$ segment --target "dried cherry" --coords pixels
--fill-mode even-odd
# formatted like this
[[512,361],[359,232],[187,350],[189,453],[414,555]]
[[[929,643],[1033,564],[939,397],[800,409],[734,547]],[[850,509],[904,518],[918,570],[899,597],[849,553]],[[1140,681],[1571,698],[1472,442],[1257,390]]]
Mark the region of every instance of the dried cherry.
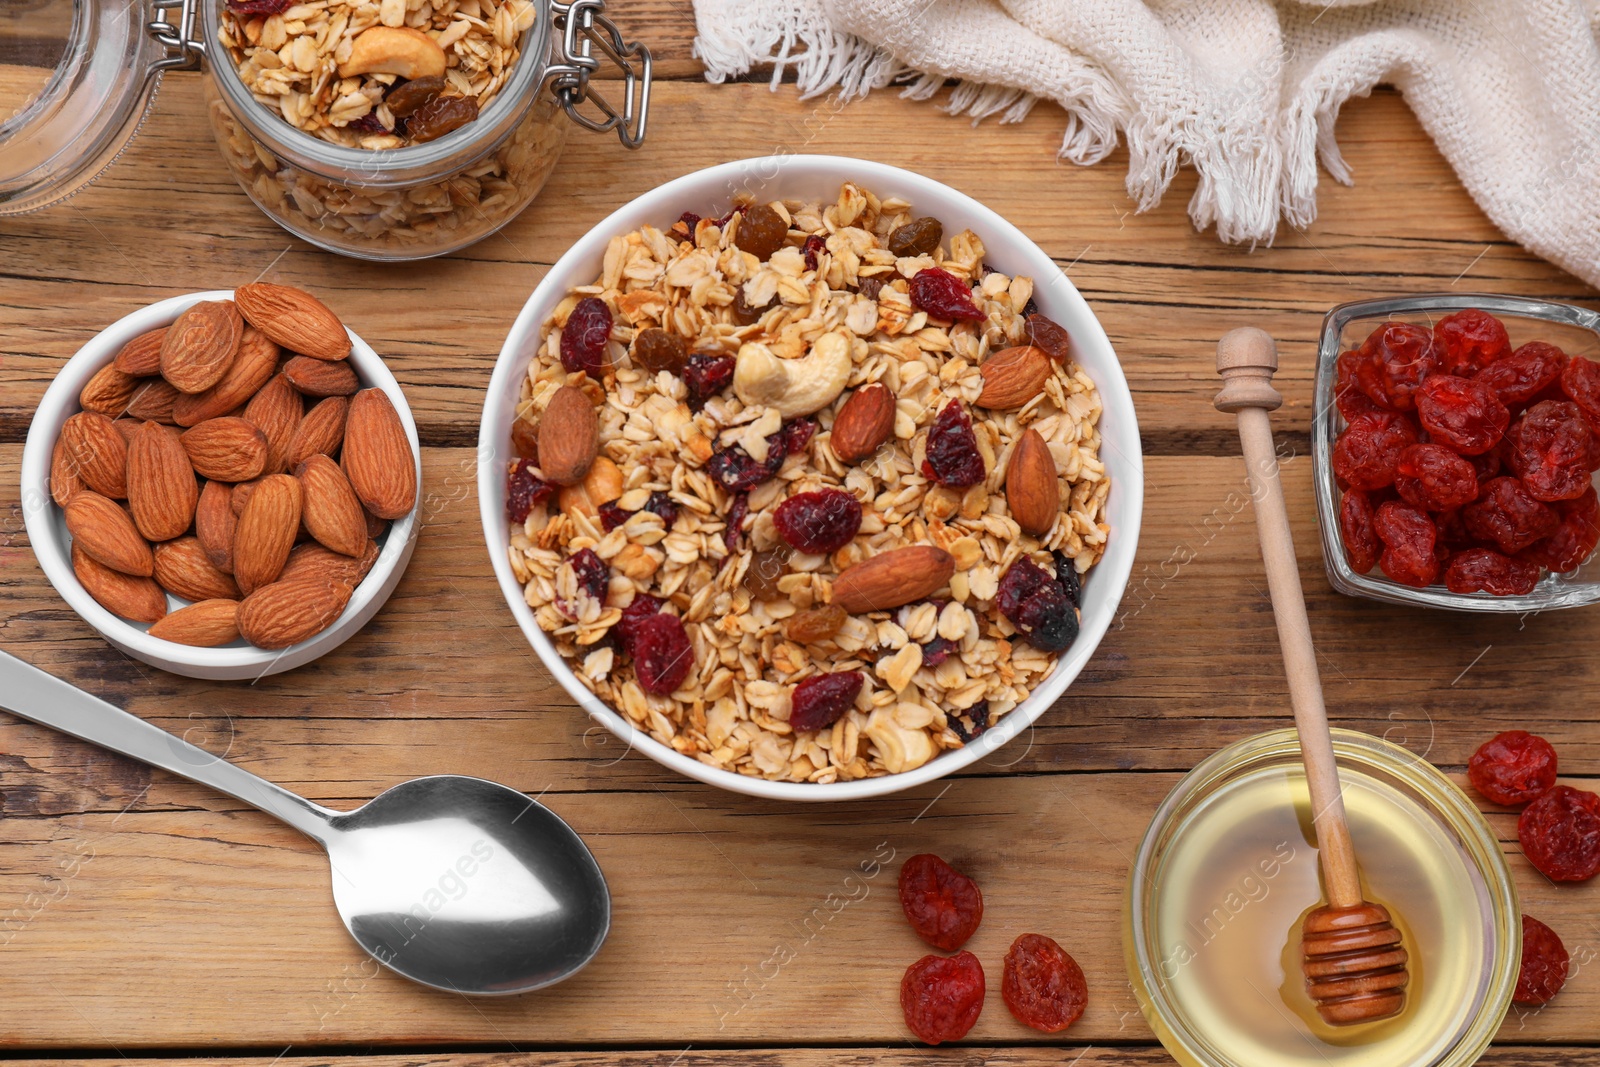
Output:
[[406,121],[406,135],[412,143],[424,143],[438,139],[476,120],[480,116],[476,96],[436,95],[427,100]]
[[1447,448],[1432,443],[1409,445],[1400,455],[1396,464],[1395,488],[1404,501],[1427,510],[1438,512],[1456,509],[1476,499],[1479,492],[1477,476],[1472,464]]
[[1072,351],[1069,334],[1066,329],[1042,314],[1035,313],[1027,316],[1025,322],[1027,344],[1040,349],[1057,362],[1065,363],[1070,360]]
[[943,234],[942,222],[932,217],[919,217],[897,228],[889,234],[886,242],[888,250],[898,257],[912,257],[920,255],[930,255],[937,251]]
[[669,695],[684,682],[694,665],[694,651],[681,620],[675,615],[663,612],[646,616],[631,625],[628,643],[634,662],[636,677],[641,688],[652,695]]
[[1529,546],[1521,555],[1554,572],[1561,573],[1572,571],[1586,561],[1600,543],[1600,500],[1592,486],[1584,494],[1573,500],[1556,502],[1555,507],[1561,519],[1555,532]]
[[791,713],[788,721],[791,729],[798,732],[815,731],[831,726],[851,709],[863,685],[862,675],[857,671],[843,671],[812,676],[803,680],[796,685],[791,696]]
[[1055,1033],[1066,1029],[1082,1015],[1088,1000],[1087,982],[1077,962],[1051,938],[1036,934],[1022,934],[1013,942],[1003,962],[1002,996],[1013,1016],[1024,1025],[1045,1033]]
[[682,375],[687,387],[690,408],[698,410],[710,398],[719,394],[731,383],[736,363],[734,357],[697,353],[688,357]]
[[1385,547],[1379,557],[1379,568],[1391,579],[1402,584],[1418,587],[1431,585],[1438,577],[1439,563],[1435,550],[1437,545],[1437,529],[1431,518],[1418,507],[1398,501],[1387,501],[1378,507],[1374,521],[1374,528]]
[[1521,556],[1508,556],[1494,550],[1481,548],[1467,548],[1452,555],[1444,571],[1444,584],[1449,591],[1457,593],[1486,592],[1497,596],[1524,595],[1534,590],[1540,576],[1540,565]]
[[1350,565],[1356,573],[1366,574],[1376,565],[1383,548],[1383,543],[1378,537],[1374,526],[1375,508],[1369,493],[1353,489],[1345,492],[1341,502],[1340,525],[1343,542]]
[[1569,976],[1570,958],[1558,934],[1540,921],[1523,914],[1521,919],[1522,947],[1518,978],[1512,1000],[1518,1004],[1537,1006],[1545,1004],[1559,993]]
[[1487,384],[1469,379],[1441,374],[1425,379],[1414,397],[1419,421],[1432,439],[1463,454],[1474,455],[1489,451],[1503,438],[1510,420],[1509,411]]
[[1554,509],[1532,497],[1516,477],[1503,476],[1492,479],[1484,486],[1478,499],[1461,510],[1462,520],[1468,532],[1479,541],[1493,544],[1508,555],[1517,553],[1538,541],[1555,533],[1560,525],[1559,515]]
[[750,253],[763,262],[767,260],[785,244],[789,228],[787,220],[776,209],[764,204],[756,204],[742,210],[740,223],[734,237],[734,244],[743,251]]
[[904,861],[898,876],[899,898],[907,919],[920,938],[934,947],[947,951],[958,950],[977,930],[983,916],[983,901],[980,889],[972,879],[933,854],[917,854]]
[[1507,433],[1507,461],[1532,497],[1546,502],[1577,498],[1591,485],[1590,455],[1594,435],[1577,405],[1569,401],[1542,401],[1532,406]]
[[1530,803],[1518,819],[1518,834],[1524,853],[1534,867],[1554,881],[1585,881],[1600,870],[1600,795],[1557,784]]
[[1357,416],[1336,441],[1333,451],[1332,464],[1335,474],[1344,484],[1356,489],[1373,490],[1387,487],[1393,483],[1400,454],[1408,447],[1418,442],[1418,431],[1408,417],[1389,411]]
[[859,530],[862,519],[862,506],[854,495],[846,491],[830,489],[794,494],[776,508],[773,517],[777,532],[791,546],[800,551],[815,554],[829,554],[849,544]]
[[540,479],[535,472],[535,460],[520,459],[509,464],[507,495],[507,516],[511,522],[520,524],[525,521],[532,508],[554,496],[556,492],[556,487]]
[[568,372],[585,371],[592,378],[598,380],[606,364],[606,351],[613,322],[611,312],[607,304],[599,297],[584,297],[575,305],[562,329],[560,337],[560,355],[563,366]]
[[1335,406],[1347,423],[1364,414],[1368,414],[1388,410],[1375,402],[1362,391],[1356,381],[1356,368],[1366,359],[1359,351],[1349,350],[1340,355],[1336,361]]
[[1558,777],[1557,753],[1546,739],[1522,730],[1501,732],[1479,747],[1468,760],[1468,778],[1475,789],[1491,802],[1504,806],[1522,806],[1536,799],[1555,785]]
[[1358,387],[1380,406],[1396,411],[1408,411],[1414,408],[1414,394],[1425,378],[1439,368],[1440,355],[1432,333],[1414,325],[1391,322],[1380,326],[1364,341],[1359,351],[1363,358],[1355,367],[1355,379]]
[[1488,365],[1510,354],[1511,348],[1507,331],[1503,323],[1493,316],[1478,309],[1467,309],[1443,317],[1434,327],[1434,336],[1439,346],[1444,371],[1454,374],[1469,377]]
[[932,1045],[960,1039],[968,1033],[980,1015],[986,991],[983,971],[978,958],[969,952],[963,951],[952,957],[926,956],[909,966],[901,982],[900,999],[907,1027],[921,1040]]
[[974,301],[968,282],[940,268],[928,267],[919,271],[910,281],[909,290],[913,306],[937,318],[953,321],[982,321],[987,317]]
[[1493,388],[1503,404],[1510,408],[1525,404],[1560,378],[1567,357],[1559,348],[1540,341],[1532,341],[1520,347],[1508,356],[1502,357],[1474,375],[1472,379]]
[[962,488],[977,484],[986,476],[984,461],[978,448],[970,417],[959,400],[950,400],[937,415],[927,434],[922,474],[944,486]]
[[631,357],[635,364],[652,373],[663,371],[681,375],[687,364],[689,357],[685,341],[673,333],[657,326],[640,331],[635,337]]

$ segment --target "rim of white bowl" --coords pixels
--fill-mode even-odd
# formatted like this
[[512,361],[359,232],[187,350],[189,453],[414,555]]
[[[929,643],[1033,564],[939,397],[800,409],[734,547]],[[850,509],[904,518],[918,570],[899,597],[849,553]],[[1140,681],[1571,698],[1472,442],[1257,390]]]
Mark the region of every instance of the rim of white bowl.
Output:
[[60,511],[50,496],[48,482],[53,446],[66,418],[82,409],[77,399],[85,383],[134,337],[169,323],[190,306],[203,300],[232,300],[233,289],[190,293],[161,300],[126,315],[90,338],[60,369],[42,397],[29,428],[22,459],[21,492],[25,526],[34,554],[50,583],[77,614],[116,647],[139,660],[172,673],[215,680],[254,678],[293,669],[325,654],[357,633],[388,599],[415,546],[422,497],[420,447],[414,420],[399,383],[370,345],[346,327],[353,347],[349,359],[364,387],[380,387],[394,403],[412,447],[419,488],[418,501],[409,514],[393,522],[377,559],[342,614],[322,632],[288,648],[274,651],[250,647],[198,648],[149,637],[146,626],[125,620],[98,604],[77,579],[70,562],[70,541],[58,526]]
[[[1098,319],[1058,265],[1012,223],[970,196],[933,179],[886,164],[832,155],[783,155],[730,161],[673,179],[623,205],[583,236],[546,273],[516,318],[491,375],[480,432],[478,481],[480,512],[489,553],[501,590],[518,624],[548,670],[591,717],[628,745],[687,777],[734,792],[773,799],[814,802],[854,800],[884,795],[920,785],[965,768],[1016,738],[1060,697],[1090,658],[1112,622],[1132,570],[1142,514],[1143,468],[1137,422],[1125,374]],[[735,191],[761,189],[769,200],[786,196],[781,187],[825,182],[837,186],[850,180],[880,195],[901,195],[913,202],[950,199],[962,215],[962,226],[977,233],[1005,270],[1032,275],[1041,309],[1068,327],[1077,351],[1096,365],[1090,372],[1102,397],[1102,459],[1108,448],[1117,454],[1107,516],[1119,514],[1102,560],[1088,573],[1084,589],[1094,588],[1094,611],[1084,611],[1080,635],[1044,681],[1020,704],[966,747],[946,752],[914,770],[852,781],[821,784],[771,781],[713,767],[677,752],[636,727],[582,684],[538,624],[509,565],[504,509],[504,475],[510,423],[521,378],[537,345],[540,325],[572,285],[591,282],[610,239],[647,223],[660,226],[689,210],[730,199]],[[951,210],[930,212],[947,222]]]

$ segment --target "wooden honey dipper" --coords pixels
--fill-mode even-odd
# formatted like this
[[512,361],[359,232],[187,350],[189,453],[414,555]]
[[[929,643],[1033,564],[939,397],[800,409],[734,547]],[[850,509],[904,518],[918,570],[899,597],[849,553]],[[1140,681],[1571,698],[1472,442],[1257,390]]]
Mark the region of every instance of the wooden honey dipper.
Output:
[[1282,398],[1270,382],[1278,364],[1275,343],[1266,332],[1249,327],[1232,330],[1219,341],[1216,362],[1224,383],[1214,402],[1219,410],[1236,414],[1306,775],[1328,903],[1305,916],[1302,940],[1307,991],[1323,1020],[1334,1026],[1352,1025],[1397,1015],[1405,1006],[1408,954],[1386,908],[1363,899],[1357,862],[1348,826],[1278,468],[1269,412],[1281,406]]

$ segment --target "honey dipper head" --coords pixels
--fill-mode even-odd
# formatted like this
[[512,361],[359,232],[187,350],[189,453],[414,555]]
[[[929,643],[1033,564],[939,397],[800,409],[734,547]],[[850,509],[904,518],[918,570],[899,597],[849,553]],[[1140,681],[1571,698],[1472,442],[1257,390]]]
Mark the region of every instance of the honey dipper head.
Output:
[[1405,1006],[1408,955],[1387,910],[1380,905],[1364,902],[1348,907],[1323,906],[1309,913],[1304,922],[1302,941],[1303,965],[1309,995],[1325,1022],[1337,1026],[1368,1022],[1398,1014]]

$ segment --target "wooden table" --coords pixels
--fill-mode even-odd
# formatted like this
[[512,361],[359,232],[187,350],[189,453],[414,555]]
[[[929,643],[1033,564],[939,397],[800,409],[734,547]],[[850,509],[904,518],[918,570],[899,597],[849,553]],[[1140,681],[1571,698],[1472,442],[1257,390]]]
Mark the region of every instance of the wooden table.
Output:
[[[1224,743],[1288,722],[1286,689],[1250,515],[1222,503],[1245,480],[1232,421],[1212,410],[1214,340],[1240,323],[1268,328],[1282,346],[1280,434],[1296,451],[1283,470],[1333,720],[1401,742],[1458,778],[1469,752],[1496,730],[1536,724],[1579,781],[1600,771],[1599,665],[1585,647],[1600,636],[1600,612],[1481,618],[1398,609],[1332,594],[1318,559],[1307,446],[1313,342],[1327,307],[1350,299],[1433,290],[1496,291],[1594,303],[1596,292],[1507,242],[1473,204],[1394,92],[1347,106],[1339,132],[1358,185],[1322,184],[1317,223],[1252,253],[1194,232],[1184,212],[1195,178],[1182,174],[1158,211],[1136,216],[1123,190],[1125,154],[1089,170],[1054,162],[1061,116],[1044,106],[1018,127],[976,126],[885,93],[842,109],[755,82],[711,87],[698,76],[687,0],[631,0],[617,18],[661,57],[649,145],[636,154],[577,132],[544,196],[502,233],[455,257],[383,267],[325,254],[287,236],[251,205],[222,167],[202,115],[199,76],[171,76],[133,149],[94,187],[60,207],[0,224],[0,479],[4,648],[320,802],[347,808],[410,776],[457,771],[499,780],[538,796],[586,837],[610,879],[617,907],[611,939],[591,967],[561,987],[509,1000],[479,1001],[429,991],[376,968],[349,939],[330,904],[324,859],[293,831],[210,791],[0,715],[0,738],[0,1047],[48,1059],[121,1056],[161,1063],[199,1054],[236,1063],[701,1065],[753,1058],[793,1064],[1153,1064],[1170,1062],[1139,1015],[1121,961],[1119,919],[1128,859],[1156,804],[1184,770]],[[665,179],[715,162],[778,150],[855,154],[914,169],[976,196],[1018,224],[1061,264],[1101,318],[1133,384],[1144,438],[1148,490],[1141,548],[1123,616],[1068,694],[1023,737],[963,774],[883,800],[822,808],[764,803],[681,780],[591,725],[541,667],[500,601],[476,512],[473,453],[486,378],[514,315],[554,258],[612,208]],[[367,630],[315,664],[253,684],[206,684],[152,670],[111,650],[47,585],[24,536],[17,469],[31,412],[53,373],[97,329],[156,298],[264,279],[314,287],[385,356],[409,395],[425,447],[425,529],[403,584]],[[930,1050],[909,1045],[896,1002],[900,971],[924,951],[898,914],[893,863],[863,877],[887,854],[936,850],[979,877],[989,910],[971,946],[993,969],[1014,935],[1034,929],[1060,937],[1086,970],[1092,997],[1084,1019],[1053,1039],[1019,1027],[992,993],[967,1048]],[[1552,887],[1518,855],[1513,813],[1490,810],[1528,909],[1559,929],[1581,967],[1547,1011],[1512,1015],[1488,1064],[1600,1064],[1597,889]]]

